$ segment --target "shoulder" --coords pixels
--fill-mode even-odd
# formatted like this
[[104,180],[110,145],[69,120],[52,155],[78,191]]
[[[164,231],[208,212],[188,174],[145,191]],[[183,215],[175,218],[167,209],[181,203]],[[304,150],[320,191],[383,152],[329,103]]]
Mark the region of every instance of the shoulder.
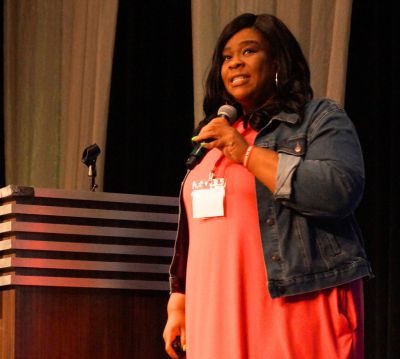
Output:
[[345,112],[343,106],[334,100],[329,98],[316,98],[318,99],[313,99],[306,104],[305,109],[305,116],[313,116],[313,117],[318,114],[327,114],[333,112],[338,112],[343,113]]
[[340,104],[333,100],[328,98],[323,98],[321,99],[314,99],[307,103],[304,109],[304,122],[309,125],[318,126],[317,124],[322,122],[335,120],[339,120],[349,121],[347,114],[344,109]]
[[344,109],[343,106],[334,100],[327,98],[323,98],[321,99],[313,99],[305,106],[304,121],[308,129],[308,135],[312,138],[318,135],[319,133],[329,131],[334,132],[338,135],[344,135],[344,131],[336,131],[340,129],[352,132],[355,131],[354,125]]

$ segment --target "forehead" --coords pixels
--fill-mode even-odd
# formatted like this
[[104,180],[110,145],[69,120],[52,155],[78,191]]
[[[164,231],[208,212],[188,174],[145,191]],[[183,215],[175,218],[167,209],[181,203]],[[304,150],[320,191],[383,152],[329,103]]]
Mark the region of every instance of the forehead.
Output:
[[252,28],[246,28],[239,31],[232,36],[227,42],[224,47],[224,51],[225,50],[229,49],[235,46],[239,46],[248,44],[249,43],[257,43],[261,45],[266,45],[264,40],[260,32]]

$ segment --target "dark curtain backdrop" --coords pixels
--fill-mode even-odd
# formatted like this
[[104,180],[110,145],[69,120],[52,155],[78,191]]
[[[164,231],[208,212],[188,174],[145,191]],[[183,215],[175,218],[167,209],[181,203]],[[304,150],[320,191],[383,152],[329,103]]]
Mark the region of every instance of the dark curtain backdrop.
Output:
[[184,162],[191,149],[190,140],[194,124],[193,110],[191,28],[191,14],[190,1],[166,1],[152,0],[140,1],[120,0],[119,4],[111,89],[104,176],[104,191],[115,192],[160,195],[178,195],[181,180],[185,171]]
[[366,188],[365,195],[357,214],[364,233],[367,250],[372,262],[376,278],[366,283],[365,303],[366,319],[366,359],[400,359],[400,269],[399,192],[400,178],[398,169],[399,163],[398,151],[400,127],[399,122],[400,84],[400,23],[395,6],[396,2],[380,2],[372,0],[353,0],[353,9],[345,107],[357,127],[363,148],[366,168]]

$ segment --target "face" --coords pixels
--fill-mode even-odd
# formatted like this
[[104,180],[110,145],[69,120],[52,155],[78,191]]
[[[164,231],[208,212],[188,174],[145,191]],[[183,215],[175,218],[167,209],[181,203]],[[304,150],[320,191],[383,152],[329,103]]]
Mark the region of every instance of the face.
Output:
[[227,91],[242,107],[244,112],[248,112],[256,108],[265,102],[273,95],[275,88],[274,78],[275,74],[275,67],[272,60],[269,55],[268,46],[258,31],[251,28],[245,28],[238,32],[229,39],[223,50],[223,57],[224,61],[221,68],[221,76],[225,87]]

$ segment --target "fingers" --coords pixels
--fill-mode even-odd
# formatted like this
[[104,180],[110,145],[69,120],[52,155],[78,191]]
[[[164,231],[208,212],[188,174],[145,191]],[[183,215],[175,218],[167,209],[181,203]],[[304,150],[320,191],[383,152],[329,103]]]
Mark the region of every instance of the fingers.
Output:
[[218,144],[221,142],[216,140],[212,140],[208,142],[201,142],[201,147],[208,149],[208,150],[214,148],[219,148]]
[[[173,336],[166,338],[164,338],[165,342],[165,349],[168,355],[172,358],[179,358],[185,351],[186,353],[186,338],[184,330],[182,330],[180,336]],[[180,346],[177,346],[177,344],[178,342]]]
[[206,126],[203,127],[198,135],[192,138],[192,141],[201,143],[206,142],[210,143],[214,140],[222,136],[227,129],[232,129],[228,122],[225,118],[219,117],[221,118],[215,118],[209,122]]
[[210,150],[217,147],[224,155],[224,156],[237,163],[242,163],[245,152],[249,145],[242,135],[233,127],[229,123],[225,118],[215,118],[202,128],[199,134],[191,140],[195,142],[200,143],[203,148]]
[[171,358],[177,359],[178,357],[175,351],[172,346],[172,344],[174,340],[179,334],[180,333],[175,333],[171,331],[165,330],[164,331],[163,336],[165,344],[165,350],[167,353]]
[[202,147],[209,149],[217,147],[217,148],[221,149],[226,146],[233,141],[233,137],[239,135],[235,128],[230,126],[226,119],[222,118],[215,118],[210,123],[203,127],[199,134],[191,139],[195,142],[201,143]]
[[173,342],[177,336],[181,336],[181,344],[183,341],[186,345],[185,326],[185,313],[184,309],[172,309],[170,308],[168,312],[168,319],[163,333],[163,337],[165,342],[165,350],[170,357],[174,359],[179,358],[173,346]]
[[186,333],[184,328],[182,328],[181,333],[181,345],[184,351],[186,352]]
[[172,346],[173,338],[172,340],[170,339],[166,339],[165,342],[165,350],[170,358],[177,359],[178,359],[178,356]]

